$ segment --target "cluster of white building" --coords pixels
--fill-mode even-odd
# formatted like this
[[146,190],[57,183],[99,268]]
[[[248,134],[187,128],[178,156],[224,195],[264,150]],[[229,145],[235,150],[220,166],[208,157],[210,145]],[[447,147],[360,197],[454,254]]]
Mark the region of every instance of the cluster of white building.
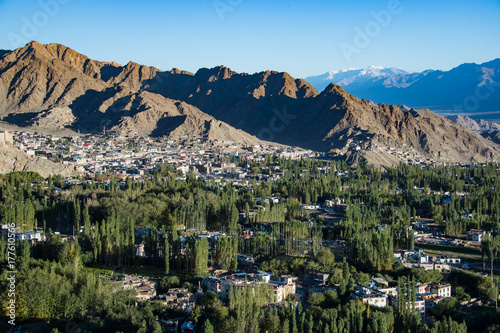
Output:
[[202,285],[206,290],[210,290],[216,293],[221,300],[228,300],[231,289],[249,287],[253,288],[257,285],[262,285],[267,287],[273,292],[274,303],[279,304],[286,300],[291,296],[296,294],[296,278],[290,275],[284,276],[277,276],[265,272],[261,272],[254,274],[238,273],[216,277],[210,277],[203,280]]
[[[383,279],[372,278],[371,283],[367,286],[356,286],[352,297],[359,300],[365,304],[380,307],[385,307],[390,304],[393,306],[397,306],[398,298],[398,291],[397,287],[389,287],[388,283]],[[406,305],[419,311],[421,317],[425,317],[426,309],[430,309],[437,305],[441,301],[445,298],[451,297],[451,285],[448,283],[417,283],[414,285],[416,297],[414,304],[408,304]]]

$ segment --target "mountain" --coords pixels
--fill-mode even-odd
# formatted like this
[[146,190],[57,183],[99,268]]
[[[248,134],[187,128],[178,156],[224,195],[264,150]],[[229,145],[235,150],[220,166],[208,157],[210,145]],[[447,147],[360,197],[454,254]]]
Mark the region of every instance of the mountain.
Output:
[[500,144],[500,130],[497,130],[492,132],[486,133],[482,133],[482,136],[491,141],[497,144]]
[[371,66],[364,69],[359,69],[353,68],[331,71],[328,72],[322,75],[307,77],[305,80],[314,86],[319,91],[321,91],[328,86],[329,83],[335,83],[345,88],[350,85],[357,85],[373,81],[374,79],[378,79],[390,77],[398,75],[409,74],[408,72],[394,67],[390,68],[381,66]]
[[466,116],[456,115],[448,116],[448,118],[456,124],[466,128],[472,131],[480,133],[485,132],[491,132],[500,130],[500,124],[493,122],[487,121],[480,119],[476,120]]
[[[298,80],[285,73],[267,71],[250,75],[245,73],[238,74],[222,66],[216,68],[199,70],[196,74],[186,73],[160,73],[158,79],[161,84],[157,84],[153,87],[146,84],[145,89],[161,94],[166,97],[185,101],[197,107],[218,119],[264,139],[289,145],[325,151],[333,149],[349,151],[348,145],[353,141],[375,146],[387,146],[397,148],[410,147],[426,158],[447,161],[484,161],[497,158],[499,148],[486,143],[483,138],[428,110],[403,109],[383,104],[379,106],[367,100],[362,100],[348,93],[341,87],[332,83],[320,93],[304,80]],[[361,162],[365,158],[371,162],[385,164],[387,160],[374,153],[360,151],[349,155],[371,155],[362,157]]]
[[[192,73],[175,69],[164,71],[130,62],[124,66],[111,62],[95,61],[60,44],[43,45],[32,41],[24,47],[5,54],[0,60],[0,116],[2,121],[23,126],[36,126],[39,131],[52,128],[68,128],[85,132],[98,132],[104,126],[111,131],[125,135],[167,136],[171,138],[187,135],[211,141],[231,141],[256,145],[265,141],[323,151],[335,149],[352,162],[368,162],[386,165],[398,163],[398,159],[384,149],[410,150],[419,156],[443,161],[480,162],[499,159],[499,147],[494,143],[430,111],[376,103],[355,97],[338,85],[331,83],[320,93],[304,79],[296,79],[283,72],[267,71],[253,74],[237,73],[226,67],[204,68]],[[384,70],[373,68],[372,73]]]
[[93,60],[65,46],[58,44],[42,45],[36,42],[31,42],[24,47],[5,54],[0,60],[0,116],[2,120],[16,125],[29,126],[36,126],[47,129],[69,128],[86,132],[94,132],[106,126],[110,131],[125,135],[156,136],[163,135],[175,137],[187,135],[213,140],[230,141],[252,144],[261,143],[258,139],[217,120],[193,106],[155,94],[141,90],[143,82],[154,79],[160,71],[153,67],[144,66],[131,62],[124,66],[111,62],[102,62]]
[[448,71],[428,70],[418,73],[410,73],[397,69],[380,67],[381,71],[377,73],[376,67],[372,67],[362,70],[351,69],[328,73],[320,76],[305,78],[320,91],[330,82],[340,84],[349,92],[361,98],[372,100],[377,103],[398,104],[404,104],[414,108],[427,108],[440,113],[456,114],[465,113],[474,118],[479,117],[479,114],[488,112],[488,117],[495,119],[500,118],[500,58],[481,64],[470,63],[461,65]]

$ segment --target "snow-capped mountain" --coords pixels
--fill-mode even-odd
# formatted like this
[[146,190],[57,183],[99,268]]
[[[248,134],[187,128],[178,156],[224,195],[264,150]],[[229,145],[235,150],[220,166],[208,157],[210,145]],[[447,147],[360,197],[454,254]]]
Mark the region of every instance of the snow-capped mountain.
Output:
[[379,103],[392,104],[403,104],[413,108],[428,108],[433,111],[443,114],[458,114],[467,115],[473,118],[480,118],[500,119],[500,58],[480,64],[468,63],[460,65],[448,71],[434,70],[412,73],[393,67],[377,67],[373,66],[363,69],[347,69],[328,72],[322,75],[309,77],[305,79],[318,90],[321,91],[331,82],[341,85],[347,92],[359,97]]
[[410,74],[409,72],[393,67],[372,66],[362,69],[351,68],[331,71],[321,75],[309,77],[305,79],[319,91],[322,91],[330,83],[335,83],[344,87],[353,84],[370,81],[374,79],[380,79],[399,75]]

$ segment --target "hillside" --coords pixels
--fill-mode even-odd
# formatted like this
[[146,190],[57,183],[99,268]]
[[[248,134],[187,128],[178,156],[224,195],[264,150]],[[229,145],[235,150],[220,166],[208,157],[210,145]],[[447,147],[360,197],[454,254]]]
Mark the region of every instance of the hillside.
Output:
[[144,66],[131,62],[124,66],[111,62],[103,62],[95,61],[62,45],[56,44],[42,45],[36,42],[31,42],[24,47],[9,53],[0,60],[0,86],[6,89],[0,89],[0,115],[5,122],[20,126],[36,126],[40,129],[49,131],[64,129],[80,130],[84,133],[99,131],[105,126],[118,134],[129,135],[154,136],[163,135],[175,138],[181,135],[188,135],[212,140],[231,141],[254,144],[259,143],[258,139],[220,122],[192,106],[141,90],[143,82],[153,79],[159,70],[153,67]]
[[58,174],[64,177],[77,175],[76,171],[73,167],[59,163],[55,163],[43,158],[29,156],[24,152],[16,148],[9,145],[0,145],[0,161],[2,162],[1,169],[3,173],[3,168],[5,168],[5,172],[23,171],[30,172],[38,172],[43,177],[49,177],[47,176]]
[[[252,144],[268,141],[322,151],[339,150],[347,152],[353,149],[353,143],[372,150],[377,147],[411,148],[424,157],[441,161],[478,162],[498,159],[499,147],[494,143],[428,110],[415,110],[410,107],[401,108],[359,99],[332,82],[320,93],[305,80],[292,78],[288,73],[268,71],[253,74],[237,73],[226,67],[204,68],[192,73],[175,69],[164,71],[130,62],[124,66],[111,62],[103,62],[92,60],[62,45],[32,43],[6,54],[0,61],[0,84],[6,89],[0,89],[0,115],[5,122],[22,126],[36,126],[39,130],[70,129],[84,132],[98,132],[103,126],[115,133],[132,136],[167,136],[174,139],[185,135],[210,141],[227,141]],[[352,161],[368,157],[367,161],[387,165],[390,159],[363,150],[348,153]]]

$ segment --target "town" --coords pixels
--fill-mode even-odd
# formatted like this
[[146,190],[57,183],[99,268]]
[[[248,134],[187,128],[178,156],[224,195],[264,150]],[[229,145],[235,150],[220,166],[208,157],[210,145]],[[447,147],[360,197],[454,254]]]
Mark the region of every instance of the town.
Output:
[[[146,325],[174,332],[206,331],[211,322],[230,331],[234,319],[242,315],[237,304],[262,308],[259,325],[266,326],[276,310],[280,318],[310,331],[336,330],[347,325],[342,316],[364,315],[367,306],[387,320],[408,320],[407,327],[430,326],[463,312],[468,314],[466,326],[481,327],[481,311],[494,311],[498,299],[497,248],[499,211],[494,193],[497,185],[498,165],[451,164],[437,163],[393,150],[405,163],[393,168],[383,169],[365,165],[351,166],[327,154],[296,148],[272,146],[238,146],[228,142],[205,143],[201,138],[182,138],[178,141],[147,138],[126,139],[107,135],[63,137],[14,132],[4,136],[4,144],[12,144],[28,154],[68,166],[75,171],[71,177],[50,176],[45,179],[34,174],[19,172],[5,174],[2,190],[2,242],[15,239],[20,270],[28,275],[42,262],[65,265],[66,270],[86,275],[104,297],[122,297],[131,308],[152,320]],[[48,322],[60,315],[59,307],[49,306],[41,317],[33,304],[26,305],[28,316]],[[454,317],[456,328],[461,329],[466,325]],[[356,145],[352,149],[373,149]],[[362,325],[375,325],[369,319]],[[84,316],[94,316],[93,309]]]

